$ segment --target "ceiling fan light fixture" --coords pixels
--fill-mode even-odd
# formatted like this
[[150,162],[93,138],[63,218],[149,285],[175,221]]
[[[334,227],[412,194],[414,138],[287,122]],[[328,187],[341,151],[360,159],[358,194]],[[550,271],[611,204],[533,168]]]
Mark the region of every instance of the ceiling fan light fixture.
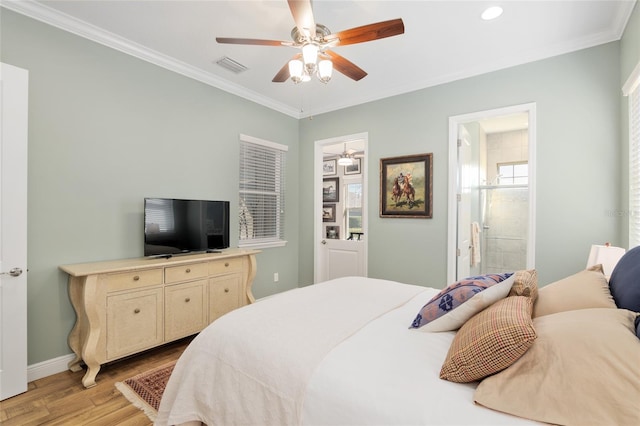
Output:
[[318,62],[318,76],[319,80],[325,84],[329,82],[332,76],[333,64],[331,60],[327,59],[324,59]]
[[337,162],[338,165],[343,166],[348,166],[353,164],[353,159],[347,154],[343,155],[341,155]]
[[318,43],[306,43],[302,48],[302,52],[304,64],[307,71],[310,75],[314,73],[316,69],[317,58],[319,49]]
[[292,59],[294,60],[289,61],[289,73],[293,82],[297,84],[303,81],[304,72],[303,71],[303,62],[297,59]]

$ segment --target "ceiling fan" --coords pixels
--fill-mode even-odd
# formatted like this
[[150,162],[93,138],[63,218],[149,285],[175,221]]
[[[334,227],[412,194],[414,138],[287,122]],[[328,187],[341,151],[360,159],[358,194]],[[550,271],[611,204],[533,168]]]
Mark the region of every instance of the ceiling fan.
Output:
[[354,163],[355,159],[364,157],[364,151],[359,151],[352,149],[347,149],[345,142],[344,147],[344,151],[341,153],[328,156],[325,156],[324,159],[334,159],[334,158],[338,160],[338,165],[350,165]]
[[367,73],[349,60],[334,52],[330,48],[366,42],[403,34],[404,26],[402,19],[395,19],[366,25],[334,33],[325,26],[314,21],[311,0],[288,0],[288,4],[296,25],[291,32],[292,41],[285,41],[239,38],[216,37],[217,43],[234,44],[293,47],[302,50],[278,71],[272,82],[284,82],[290,78],[296,83],[310,80],[315,73],[321,82],[326,83],[330,80],[333,69],[356,81],[365,77]]

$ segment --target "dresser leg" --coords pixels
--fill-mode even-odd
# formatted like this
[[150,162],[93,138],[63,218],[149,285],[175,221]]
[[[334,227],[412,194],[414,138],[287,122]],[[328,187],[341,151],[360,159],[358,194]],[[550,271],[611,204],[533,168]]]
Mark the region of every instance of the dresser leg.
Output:
[[87,371],[83,377],[82,382],[85,388],[90,388],[96,386],[96,381],[95,379],[100,369],[100,364],[97,364],[97,366],[91,366],[87,365]]
[[82,350],[83,330],[87,330],[84,324],[85,315],[82,300],[83,278],[70,276],[69,279],[68,290],[70,299],[76,315],[76,322],[68,337],[68,344],[75,354],[75,358],[68,363],[68,367],[73,373],[82,370],[81,361],[82,363]]

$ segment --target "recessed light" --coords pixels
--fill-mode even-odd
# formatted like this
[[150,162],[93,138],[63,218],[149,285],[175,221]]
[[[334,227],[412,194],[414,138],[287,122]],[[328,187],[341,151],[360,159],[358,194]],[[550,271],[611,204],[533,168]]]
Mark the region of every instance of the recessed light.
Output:
[[481,18],[484,20],[492,20],[497,18],[502,15],[503,11],[502,7],[497,6],[493,6],[488,8],[481,14]]

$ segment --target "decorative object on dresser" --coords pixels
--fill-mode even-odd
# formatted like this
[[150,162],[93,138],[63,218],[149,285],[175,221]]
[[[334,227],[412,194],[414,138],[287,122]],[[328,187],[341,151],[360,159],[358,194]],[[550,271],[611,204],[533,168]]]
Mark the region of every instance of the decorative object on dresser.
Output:
[[88,368],[82,380],[84,387],[92,387],[102,364],[112,361],[197,333],[219,317],[232,310],[255,301],[251,289],[256,270],[255,250],[228,249],[221,253],[207,253],[177,256],[167,259],[140,258],[59,266],[61,270],[69,274],[69,293],[77,318],[68,338],[69,345],[76,355],[68,366],[71,371],[80,371],[82,361]]

